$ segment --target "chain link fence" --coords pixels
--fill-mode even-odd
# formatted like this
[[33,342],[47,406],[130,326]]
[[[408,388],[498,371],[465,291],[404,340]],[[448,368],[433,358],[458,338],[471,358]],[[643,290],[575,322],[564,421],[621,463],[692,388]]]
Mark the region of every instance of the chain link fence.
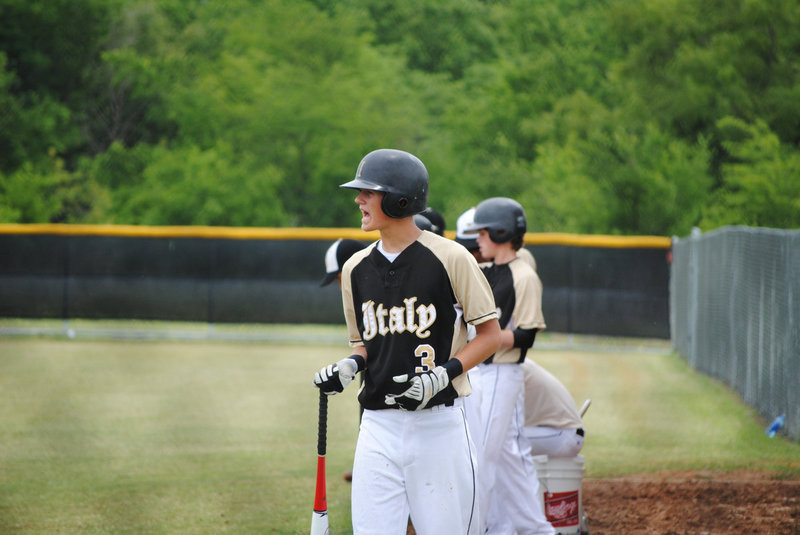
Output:
[[754,408],[768,421],[781,414],[786,414],[785,431],[793,440],[800,439],[800,232],[746,227],[726,227],[704,234],[696,230],[690,237],[674,240],[670,287],[670,316],[672,344],[694,368],[721,380],[741,395],[745,403]]

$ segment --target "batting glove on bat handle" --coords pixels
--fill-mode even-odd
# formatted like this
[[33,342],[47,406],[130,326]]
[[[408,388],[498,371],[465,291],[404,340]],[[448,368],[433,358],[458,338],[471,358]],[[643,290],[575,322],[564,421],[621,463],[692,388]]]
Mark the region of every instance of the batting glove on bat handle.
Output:
[[364,369],[365,365],[365,359],[359,355],[351,355],[351,356],[324,367],[315,374],[314,383],[324,394],[331,395],[342,392],[347,385],[353,380],[356,374]]
[[405,410],[423,410],[435,395],[447,388],[451,379],[461,374],[463,369],[460,360],[452,359],[443,366],[438,366],[431,371],[413,377],[409,380],[407,374],[396,376],[392,379],[398,383],[410,383],[409,388],[400,394],[390,394],[386,396],[385,401],[390,406],[396,404]]

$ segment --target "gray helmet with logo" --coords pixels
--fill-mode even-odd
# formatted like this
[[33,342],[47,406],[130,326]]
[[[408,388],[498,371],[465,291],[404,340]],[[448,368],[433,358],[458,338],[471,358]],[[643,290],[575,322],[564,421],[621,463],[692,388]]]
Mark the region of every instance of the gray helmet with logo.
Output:
[[404,151],[392,149],[380,149],[369,153],[361,160],[354,179],[340,186],[344,188],[372,190],[385,193],[381,206],[384,213],[393,218],[401,218],[415,215],[423,211],[427,205],[429,178],[425,166],[416,156]]

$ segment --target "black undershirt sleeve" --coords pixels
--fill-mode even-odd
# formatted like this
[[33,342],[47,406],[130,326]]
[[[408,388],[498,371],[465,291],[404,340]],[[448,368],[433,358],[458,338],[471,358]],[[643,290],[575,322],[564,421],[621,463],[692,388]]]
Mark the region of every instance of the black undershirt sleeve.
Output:
[[513,347],[517,348],[526,349],[530,348],[533,345],[538,328],[528,329],[522,329],[518,328],[518,329],[513,330],[514,342]]

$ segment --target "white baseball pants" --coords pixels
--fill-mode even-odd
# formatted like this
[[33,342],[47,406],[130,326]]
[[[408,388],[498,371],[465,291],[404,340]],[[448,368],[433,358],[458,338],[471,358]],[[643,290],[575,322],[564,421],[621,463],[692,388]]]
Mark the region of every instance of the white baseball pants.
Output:
[[481,404],[481,414],[483,425],[483,448],[481,452],[481,497],[488,533],[503,533],[496,530],[510,522],[515,532],[521,535],[548,535],[554,533],[554,529],[547,521],[538,498],[538,480],[534,464],[529,453],[529,443],[520,435],[524,423],[523,372],[518,364],[490,364],[480,366]]
[[405,535],[409,513],[418,535],[480,535],[477,501],[477,480],[475,448],[468,431],[463,404],[459,398],[452,407],[438,406],[428,409],[410,412],[398,410],[364,410],[356,448],[352,486],[352,521],[355,535]]

